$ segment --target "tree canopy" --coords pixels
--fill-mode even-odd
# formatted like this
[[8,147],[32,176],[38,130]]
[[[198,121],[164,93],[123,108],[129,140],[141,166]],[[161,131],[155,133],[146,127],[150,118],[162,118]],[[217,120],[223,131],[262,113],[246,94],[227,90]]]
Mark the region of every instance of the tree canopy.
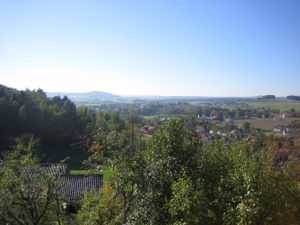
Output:
[[[116,155],[110,155],[109,158],[114,161],[114,165],[118,165],[115,171],[116,175],[111,184],[111,197],[96,204],[96,196],[88,196],[84,201],[84,207],[88,207],[92,216],[97,208],[105,204],[110,207],[114,206],[114,214],[109,214],[111,219],[117,224],[129,223],[134,224],[217,224],[295,224],[299,219],[300,190],[291,173],[286,169],[277,171],[274,166],[274,153],[272,140],[266,137],[262,138],[252,137],[249,141],[241,140],[234,140],[230,141],[216,140],[209,143],[202,143],[192,128],[192,124],[188,119],[178,118],[165,123],[161,127],[148,142],[133,155],[128,153],[120,157]],[[110,149],[102,148],[101,151],[110,151],[114,149],[119,153],[126,145],[121,148],[116,145],[110,145]],[[88,213],[80,211],[79,215],[85,225]],[[101,215],[107,218],[107,212],[103,211]],[[115,136],[117,141],[121,136]]]

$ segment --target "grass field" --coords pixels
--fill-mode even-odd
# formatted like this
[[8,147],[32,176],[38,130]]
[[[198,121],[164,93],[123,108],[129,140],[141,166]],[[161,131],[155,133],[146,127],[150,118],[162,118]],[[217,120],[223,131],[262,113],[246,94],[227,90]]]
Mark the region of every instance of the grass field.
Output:
[[[256,108],[254,109],[261,108],[266,108],[277,109],[281,111],[279,112],[286,112],[292,110],[290,109],[295,109],[296,111],[300,111],[300,101],[296,101],[285,99],[264,100],[262,100],[256,99],[258,100],[252,100],[238,101],[235,103],[243,103],[247,104],[250,108]],[[219,105],[218,107],[227,109],[232,110],[236,109],[236,107],[235,106],[227,105],[225,102],[223,105]],[[208,103],[199,101],[200,102],[189,102],[193,105],[198,106],[208,106]]]
[[300,111],[300,101],[295,101],[289,100],[283,99],[285,100],[278,99],[274,99],[276,100],[263,100],[249,101],[245,101],[246,104],[253,108],[269,108],[281,110],[279,111],[282,112],[290,111],[290,109],[295,109],[296,111]]
[[285,125],[285,126],[289,124],[293,121],[295,120],[300,121],[300,118],[291,118],[281,119],[267,118],[263,118],[261,119],[251,119],[235,120],[235,123],[243,125],[242,124],[246,122],[247,122],[251,123],[254,128],[264,129],[268,129],[271,130],[275,127],[279,125]]
[[160,117],[160,115],[145,115],[144,117],[143,115],[144,119],[148,120],[152,120],[156,119]]
[[178,114],[172,115],[167,114],[165,115],[157,114],[155,115],[147,115],[143,116],[144,118],[144,119],[148,120],[152,120],[161,118],[165,117],[166,118],[175,118],[182,115]]
[[104,169],[106,170],[99,171],[83,170],[72,170],[71,169],[70,174],[81,174],[85,175],[90,174],[103,174],[104,181],[110,181],[112,177],[115,173],[113,170],[109,169]]

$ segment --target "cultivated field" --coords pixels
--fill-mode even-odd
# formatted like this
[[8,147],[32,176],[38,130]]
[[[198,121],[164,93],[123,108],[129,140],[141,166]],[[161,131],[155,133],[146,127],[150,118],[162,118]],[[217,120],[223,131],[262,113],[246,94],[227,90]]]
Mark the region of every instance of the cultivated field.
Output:
[[247,104],[252,108],[268,108],[281,110],[279,111],[282,112],[290,111],[290,109],[295,109],[296,111],[300,111],[300,101],[296,101],[284,99],[277,99],[273,100],[261,100],[249,101],[245,101],[246,105]]
[[241,125],[247,122],[251,123],[254,128],[265,129],[272,129],[277,126],[282,125],[286,126],[287,125],[291,123],[291,122],[295,120],[300,121],[300,118],[289,118],[283,119],[267,118],[264,118],[260,119],[249,119],[235,120],[236,123]]

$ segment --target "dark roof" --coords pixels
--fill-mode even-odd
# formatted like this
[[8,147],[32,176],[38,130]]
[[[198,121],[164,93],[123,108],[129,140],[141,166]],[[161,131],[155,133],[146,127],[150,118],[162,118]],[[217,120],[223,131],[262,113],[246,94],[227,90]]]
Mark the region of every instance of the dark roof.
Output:
[[[28,179],[32,179],[34,177],[38,177],[40,178],[47,174],[53,176],[58,176],[58,177],[62,175],[68,174],[69,172],[68,166],[64,164],[39,164],[25,165],[21,163],[9,163],[10,165],[10,169],[9,173],[13,176],[19,176],[22,174],[27,174],[28,178]],[[5,164],[0,164],[0,168],[1,167]]]
[[36,165],[32,168],[29,169],[33,172],[37,172],[49,174],[54,175],[64,175],[69,173],[69,171],[67,165],[63,164],[38,164],[40,165]]
[[[53,175],[61,175],[68,174],[69,172],[68,166],[65,164],[51,164],[45,163],[39,164],[25,165],[21,163],[10,163],[11,167],[12,165],[15,170],[20,170],[26,172],[27,172],[30,174],[36,174],[43,173]],[[5,164],[0,162],[0,166],[2,166]]]
[[98,191],[102,186],[103,182],[103,176],[99,174],[85,175],[73,175],[67,174],[69,175],[61,175],[60,178],[62,182],[62,186],[61,193],[63,197],[67,200],[78,200],[82,198],[84,194],[84,193],[89,191],[94,190]]
[[103,178],[102,174],[93,174],[89,175],[77,174],[70,174],[67,165],[63,164],[44,164],[24,165],[15,163],[12,172],[14,176],[19,176],[20,172],[28,175],[28,179],[38,178],[36,179],[44,179],[42,175],[47,174],[57,177],[60,183],[61,187],[60,195],[67,200],[80,200],[83,196],[85,192],[89,191],[94,190],[98,191],[102,186],[103,182]]

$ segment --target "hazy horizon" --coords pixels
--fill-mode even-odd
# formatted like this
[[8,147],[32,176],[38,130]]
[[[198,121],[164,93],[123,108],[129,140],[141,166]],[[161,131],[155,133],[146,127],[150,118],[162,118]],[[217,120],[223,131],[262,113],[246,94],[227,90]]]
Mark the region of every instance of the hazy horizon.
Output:
[[42,89],[47,92],[78,92],[101,91],[126,96],[187,96],[244,97],[272,94],[277,96],[300,95],[300,1],[225,1],[218,0],[208,1],[153,1],[149,2],[133,1],[70,1],[64,0],[42,1],[28,0],[30,1],[0,1],[0,84],[19,89]]
[[[145,95],[133,95],[115,94],[115,93],[98,90],[87,91],[77,92],[72,92],[58,91],[54,91],[50,92],[43,90],[45,92],[51,94],[57,93],[64,94],[79,94],[98,93],[105,93],[115,95],[121,97],[146,97],[144,98],[151,97],[190,97],[209,98],[240,98],[238,97],[245,98],[252,98],[259,97],[267,95],[274,95],[271,93],[266,93],[258,94],[250,96],[214,96],[196,95],[153,95],[149,94]],[[281,96],[275,95],[276,98],[284,98],[290,95],[295,95],[293,94],[287,94],[289,95]],[[36,89],[29,89],[32,90],[38,90]],[[25,90],[27,89],[23,89],[21,90]]]

